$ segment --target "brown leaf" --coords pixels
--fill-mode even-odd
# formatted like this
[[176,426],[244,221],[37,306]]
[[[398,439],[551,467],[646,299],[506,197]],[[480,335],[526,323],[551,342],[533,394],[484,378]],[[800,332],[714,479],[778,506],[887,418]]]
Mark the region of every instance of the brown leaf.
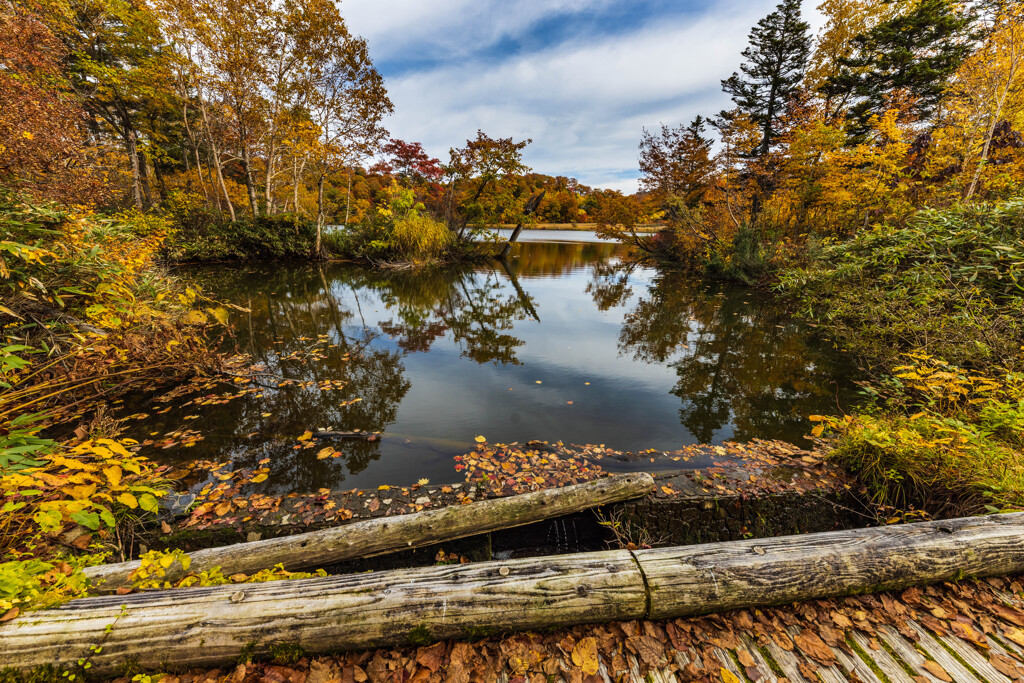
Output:
[[661,666],[665,658],[664,646],[662,642],[650,636],[645,635],[627,639],[632,649],[635,649],[637,655],[647,664],[652,667],[657,667]]
[[162,533],[167,534],[171,533],[172,530],[169,524],[165,521],[160,521],[160,525]]
[[952,683],[952,679],[946,671],[937,663],[931,660],[926,660],[921,666],[934,676],[947,683]]
[[0,618],[0,622],[4,622],[9,621],[17,617],[21,610],[16,606],[15,606],[5,612]]
[[1018,626],[1024,627],[1024,614],[1017,610],[1001,604],[994,604],[990,606],[990,610],[1003,619]]
[[826,666],[830,666],[838,662],[832,651],[821,639],[818,635],[812,632],[805,630],[795,635],[793,639],[797,647],[805,654]]
[[446,647],[445,642],[439,642],[431,646],[419,648],[416,655],[416,662],[425,667],[432,673],[438,671],[443,663]]
[[1018,668],[1013,659],[1004,655],[992,654],[989,660],[992,665],[996,670],[1012,679],[1020,678],[1024,672]]

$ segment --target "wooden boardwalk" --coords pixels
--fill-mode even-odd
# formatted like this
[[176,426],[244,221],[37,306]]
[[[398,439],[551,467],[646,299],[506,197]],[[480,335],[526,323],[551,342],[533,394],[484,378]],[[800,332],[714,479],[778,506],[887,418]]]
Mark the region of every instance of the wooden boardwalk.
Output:
[[443,642],[428,646],[375,650],[314,658],[302,657],[298,662],[241,664],[234,668],[173,674],[161,679],[160,683],[276,683],[443,682],[498,681],[504,683],[694,682],[698,681],[808,683],[1024,683],[1024,588],[1018,578],[1000,578],[946,584],[909,590],[691,618],[581,626],[539,634],[522,634],[464,642]]

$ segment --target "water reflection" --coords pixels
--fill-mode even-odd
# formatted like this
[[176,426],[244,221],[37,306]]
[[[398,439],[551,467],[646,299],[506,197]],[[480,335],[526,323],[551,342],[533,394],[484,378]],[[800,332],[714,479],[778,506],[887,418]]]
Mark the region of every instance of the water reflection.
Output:
[[[470,448],[474,435],[485,434],[491,442],[536,439],[599,443],[625,450],[674,449],[688,443],[759,437],[799,440],[807,427],[804,416],[843,404],[852,387],[841,360],[814,340],[770,299],[749,291],[701,285],[677,273],[663,273],[628,261],[620,245],[593,242],[524,243],[510,262],[460,268],[380,271],[349,264],[282,264],[253,267],[218,266],[185,271],[216,295],[251,310],[235,316],[232,344],[265,367],[259,392],[222,404],[184,406],[156,415],[157,405],[140,408],[151,415],[138,425],[138,435],[162,434],[184,424],[206,436],[193,447],[161,449],[155,455],[165,460],[214,459],[251,467],[269,457],[271,489],[305,491],[345,485],[409,484],[425,476],[436,483],[457,480],[450,456]],[[316,459],[317,449],[296,449],[298,434],[318,428],[385,432],[382,440],[335,443],[343,457]],[[306,384],[279,387],[282,378]]]

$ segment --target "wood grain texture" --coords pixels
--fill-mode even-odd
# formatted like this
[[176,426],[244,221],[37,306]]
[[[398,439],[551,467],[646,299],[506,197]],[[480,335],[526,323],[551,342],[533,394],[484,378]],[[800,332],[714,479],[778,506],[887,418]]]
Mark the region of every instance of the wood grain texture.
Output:
[[[192,552],[190,571],[196,573],[219,566],[225,575],[239,573],[252,574],[279,564],[292,571],[328,565],[349,559],[370,557],[523,525],[645,495],[654,490],[654,479],[646,472],[618,475],[574,485],[398,516],[378,518],[296,535],[238,544]],[[111,592],[122,586],[131,586],[130,575],[140,565],[139,560],[88,568],[84,571],[98,591]],[[179,564],[173,564],[164,580],[173,582],[185,576]]]
[[1009,514],[784,537],[638,551],[634,552],[648,582],[651,598],[650,618],[657,619],[887,590],[948,580],[961,576],[993,576],[1024,572],[1024,513]]
[[[196,666],[220,665],[234,661],[251,642],[257,654],[265,654],[275,644],[296,644],[311,653],[371,648],[563,625],[637,619],[644,615],[646,596],[642,576],[628,550],[439,567],[278,582],[169,590],[74,600],[61,608],[34,612],[0,626],[0,648],[5,664],[25,670],[44,664],[69,665],[89,654],[89,645],[102,644],[102,652],[92,658],[92,671],[107,673],[127,657],[136,657],[143,667],[160,668],[169,663]],[[104,638],[104,628],[113,623],[113,629]]]
[[[161,668],[167,663],[201,666],[231,663],[250,642],[258,655],[278,644],[297,644],[311,653],[370,648],[606,621],[677,617],[923,584],[965,575],[983,576],[1024,572],[1024,513],[759,540],[640,551],[621,550],[257,584],[170,590],[75,600],[61,608],[28,613],[0,626],[0,650],[11,665],[25,670],[49,662],[66,665],[88,655],[90,645],[103,645],[102,653],[92,658],[94,669],[104,672],[126,657],[137,657],[143,667]],[[880,626],[878,635],[922,676],[922,656],[893,629]],[[792,655],[769,643],[769,652],[793,682],[802,680]]]

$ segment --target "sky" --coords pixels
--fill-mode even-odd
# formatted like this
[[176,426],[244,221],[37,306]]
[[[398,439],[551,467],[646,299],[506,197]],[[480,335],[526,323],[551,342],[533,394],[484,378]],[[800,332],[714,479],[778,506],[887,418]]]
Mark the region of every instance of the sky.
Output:
[[[739,67],[751,27],[774,8],[779,0],[343,0],[341,8],[351,31],[367,39],[373,61],[383,77],[396,111],[385,123],[393,138],[421,142],[428,153],[447,162],[449,148],[462,146],[480,129],[492,137],[532,138],[523,159],[535,172],[573,177],[588,185],[632,192],[637,189],[639,143],[643,129],[689,122],[696,114],[714,115],[730,104],[719,83]],[[813,9],[817,0],[804,0],[804,11],[814,30],[820,22]]]

